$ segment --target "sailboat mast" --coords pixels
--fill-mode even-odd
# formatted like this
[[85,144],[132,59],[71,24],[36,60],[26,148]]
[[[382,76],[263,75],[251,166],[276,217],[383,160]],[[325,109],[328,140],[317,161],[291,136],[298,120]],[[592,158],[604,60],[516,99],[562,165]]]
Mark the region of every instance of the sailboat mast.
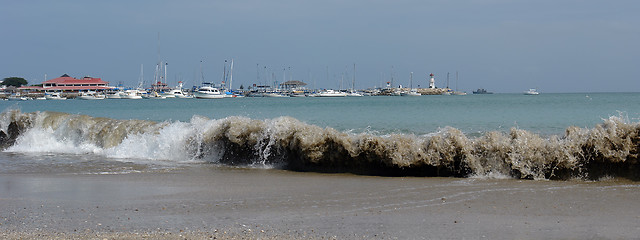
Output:
[[203,62],[201,59],[200,63],[200,67],[201,81],[201,85],[204,85],[204,79],[202,67],[202,62]]
[[257,76],[256,82],[259,84],[260,84],[260,71],[259,64],[256,64]]
[[156,67],[156,71],[154,79],[154,83],[151,84],[156,84],[163,81],[162,71],[163,65],[162,67],[163,64],[161,60],[161,56],[160,51],[161,47],[160,36],[160,32],[158,32],[157,39],[158,40],[157,51],[158,63]]
[[412,86],[413,81],[412,80],[413,72],[410,72],[410,88],[413,89],[413,84]]
[[390,75],[391,79],[391,87],[393,88],[395,87],[394,82],[394,68],[392,64],[391,69],[391,75],[390,73],[391,77]]
[[447,72],[447,87],[446,87],[448,90],[449,86],[449,72]]
[[356,66],[354,62],[353,67],[353,76],[352,85],[352,89],[350,90],[355,91],[355,82],[356,70]]
[[144,83],[144,79],[143,64],[141,64],[140,72],[139,83],[138,88],[141,89],[143,87]]
[[326,69],[326,82],[329,83],[329,66],[327,66]]
[[456,87],[455,86],[456,90],[457,92],[458,90],[458,71],[456,71],[456,85],[455,83]]
[[232,90],[233,76],[232,78],[233,66],[233,59],[231,59],[230,71],[229,76],[229,90]]
[[227,75],[226,74],[226,70],[227,60],[225,60],[223,68],[223,75],[222,84],[225,85],[226,83],[226,79]]

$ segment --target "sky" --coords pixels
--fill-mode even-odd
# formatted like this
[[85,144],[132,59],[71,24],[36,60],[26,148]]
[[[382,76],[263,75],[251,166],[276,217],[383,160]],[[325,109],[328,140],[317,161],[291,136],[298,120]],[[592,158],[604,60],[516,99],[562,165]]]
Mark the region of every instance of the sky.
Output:
[[305,81],[308,88],[349,89],[354,81],[357,89],[380,87],[393,80],[393,86],[428,87],[428,74],[435,74],[437,88],[446,87],[449,72],[449,88],[470,92],[481,87],[493,92],[516,93],[535,87],[541,92],[640,92],[640,0],[458,0],[454,1],[438,0],[268,0],[106,1],[67,0],[47,1],[0,0],[0,77],[22,77],[34,84],[66,74],[78,78],[86,76],[99,77],[113,85],[138,86],[143,66],[145,88],[153,81],[155,68],[159,61],[167,62],[167,84],[174,86],[181,80],[188,87],[206,82],[222,82],[225,61],[234,61],[233,88],[280,83],[286,80]]

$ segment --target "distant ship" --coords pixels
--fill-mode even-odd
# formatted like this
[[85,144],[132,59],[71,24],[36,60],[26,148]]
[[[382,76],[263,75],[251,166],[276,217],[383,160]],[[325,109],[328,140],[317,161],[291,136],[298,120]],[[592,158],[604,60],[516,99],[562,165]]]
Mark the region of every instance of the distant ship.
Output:
[[485,90],[487,89],[480,88],[475,91],[473,91],[473,94],[493,94],[493,92],[489,92]]
[[529,90],[524,92],[525,95],[539,95],[539,91],[538,93],[537,90],[532,88],[533,89],[529,89]]

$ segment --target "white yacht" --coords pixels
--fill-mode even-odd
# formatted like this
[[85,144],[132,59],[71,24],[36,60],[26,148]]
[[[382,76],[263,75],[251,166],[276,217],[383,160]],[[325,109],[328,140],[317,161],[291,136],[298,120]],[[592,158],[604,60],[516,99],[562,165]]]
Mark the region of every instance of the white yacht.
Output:
[[45,94],[45,99],[48,100],[64,100],[68,99],[66,97],[62,97],[60,93],[56,92],[52,92],[54,93],[49,93]]
[[114,91],[116,92],[109,92],[106,94],[106,98],[109,99],[121,99],[121,93],[123,92],[119,91]]
[[182,81],[179,81],[177,87],[166,92],[161,93],[161,95],[167,98],[190,98],[182,91],[183,85]]
[[325,90],[320,92],[315,95],[317,97],[346,97],[347,95],[346,93],[329,89],[330,90]]
[[125,99],[142,99],[142,97],[140,93],[140,91],[136,90],[127,90],[123,92],[120,92],[120,98]]
[[347,95],[349,97],[360,97],[365,96],[361,93],[356,91],[351,90],[353,91],[348,92]]
[[79,96],[78,95],[78,99],[85,100],[102,100],[106,98],[105,95],[94,92],[87,91],[89,92],[81,92]]
[[216,88],[209,86],[201,86],[194,94],[195,98],[209,99],[213,99],[224,98],[225,94],[221,92],[218,88]]
[[8,97],[8,100],[15,101],[24,101],[29,100],[29,98],[20,94],[18,91],[17,93],[15,93]]
[[171,91],[172,95],[176,98],[193,98],[193,96],[185,94],[181,89],[179,90],[180,89],[175,89]]
[[409,91],[405,91],[401,93],[401,96],[421,96],[421,93],[418,92],[417,89],[412,89]]
[[533,88],[529,89],[529,90],[524,92],[525,95],[539,95],[539,91],[538,93],[537,90]]
[[149,99],[165,99],[168,97],[158,94],[157,92],[153,91],[154,92],[149,92],[142,95],[142,98]]
[[283,97],[290,97],[290,95],[278,92],[268,92],[263,95],[263,97],[278,97],[282,98]]

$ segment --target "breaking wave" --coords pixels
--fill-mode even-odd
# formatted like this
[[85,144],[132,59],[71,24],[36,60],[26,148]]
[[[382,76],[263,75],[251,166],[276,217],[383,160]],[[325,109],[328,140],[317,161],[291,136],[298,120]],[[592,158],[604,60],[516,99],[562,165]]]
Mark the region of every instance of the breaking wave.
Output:
[[544,137],[525,130],[513,128],[508,132],[489,132],[477,137],[467,137],[459,129],[447,128],[426,136],[418,136],[410,134],[394,134],[386,136],[347,133],[304,123],[291,117],[281,117],[265,120],[258,120],[241,117],[229,117],[221,119],[210,119],[196,115],[188,122],[156,122],[140,120],[119,120],[53,112],[41,112],[23,113],[18,110],[10,110],[0,114],[0,148],[10,152],[46,152],[79,154],[88,153],[102,155],[112,158],[139,159],[185,162],[208,162],[232,165],[265,165],[298,171],[339,172],[391,176],[447,176],[462,177],[485,176],[504,176],[526,179],[598,179],[602,177],[622,177],[636,180],[640,179],[638,155],[640,148],[640,123],[632,123],[620,117],[611,117],[591,129],[568,127],[563,136]]

